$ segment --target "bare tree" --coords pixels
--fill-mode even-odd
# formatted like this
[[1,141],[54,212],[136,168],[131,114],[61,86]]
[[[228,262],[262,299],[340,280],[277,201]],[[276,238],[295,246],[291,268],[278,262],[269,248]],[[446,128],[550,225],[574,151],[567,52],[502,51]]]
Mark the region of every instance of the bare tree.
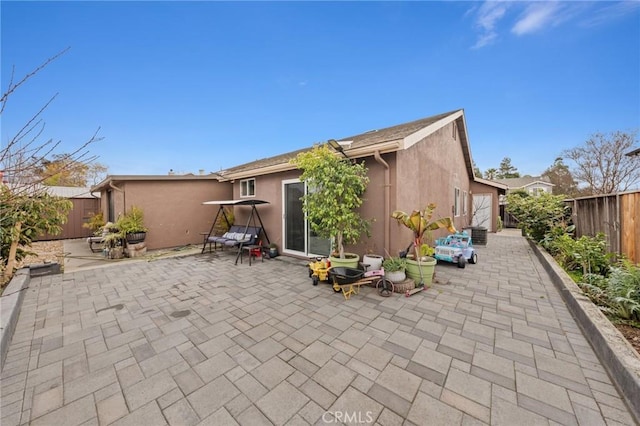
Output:
[[[71,203],[67,200],[49,196],[42,184],[50,175],[38,173],[49,156],[54,155],[61,141],[41,140],[44,129],[43,113],[58,94],[51,97],[17,132],[0,151],[0,215],[0,269],[3,273],[3,281],[8,281],[12,276],[15,263],[25,252],[21,247],[28,247],[36,236],[43,232],[55,233],[60,232],[62,224],[66,222]],[[14,82],[15,66],[12,71],[8,86],[0,98],[0,116],[5,110],[11,95],[30,78],[65,53],[68,48],[48,59],[18,82]],[[64,157],[69,159],[69,167],[74,167],[80,164],[88,164],[98,158],[89,154],[88,146],[102,138],[96,137],[99,129],[76,149]]]
[[595,133],[581,146],[563,151],[563,157],[572,160],[576,166],[572,171],[573,177],[580,183],[585,183],[592,194],[606,194],[629,190],[640,182],[640,156],[631,157],[624,155],[631,150],[637,142],[637,131],[629,132],[616,131],[608,134],[600,133]]

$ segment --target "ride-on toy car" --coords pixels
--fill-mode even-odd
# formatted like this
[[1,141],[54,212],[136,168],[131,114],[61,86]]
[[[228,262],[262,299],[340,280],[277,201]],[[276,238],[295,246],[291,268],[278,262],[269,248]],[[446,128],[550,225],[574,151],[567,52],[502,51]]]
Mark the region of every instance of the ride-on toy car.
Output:
[[467,263],[476,264],[478,259],[477,254],[472,245],[471,236],[465,232],[452,234],[436,240],[435,254],[434,257],[438,260],[454,263],[457,263],[459,268],[465,268]]

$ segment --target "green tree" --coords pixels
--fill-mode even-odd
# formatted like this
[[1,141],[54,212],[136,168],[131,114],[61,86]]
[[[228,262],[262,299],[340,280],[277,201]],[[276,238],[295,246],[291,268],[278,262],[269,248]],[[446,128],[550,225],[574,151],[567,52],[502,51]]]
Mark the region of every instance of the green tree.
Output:
[[631,151],[637,143],[637,131],[631,132],[616,131],[608,134],[600,133],[593,134],[583,145],[563,151],[562,155],[573,162],[575,166],[572,170],[573,177],[580,183],[584,183],[591,194],[609,194],[630,189],[640,182],[640,156],[625,156],[627,152]]
[[303,171],[299,178],[306,183],[308,188],[308,193],[302,197],[304,211],[312,229],[322,238],[332,238],[340,258],[345,258],[344,244],[354,244],[358,242],[361,234],[369,231],[369,222],[360,217],[358,210],[364,201],[363,196],[369,181],[364,163],[353,163],[349,160],[339,157],[325,145],[317,145],[312,149],[299,154],[290,162]]
[[474,161],[472,161],[472,165],[474,172],[475,176],[478,177],[482,177],[483,175],[483,174],[481,170]]
[[43,233],[58,234],[62,229],[62,225],[66,223],[69,212],[73,206],[71,201],[63,198],[51,196],[46,193],[14,195],[7,185],[0,185],[0,239],[1,243],[0,254],[2,259],[3,277],[3,282],[7,281],[12,277],[16,262],[29,253],[25,248],[30,246],[34,238]]
[[494,168],[490,168],[486,170],[484,174],[484,178],[490,180],[494,180],[498,178],[498,170]]
[[555,185],[553,189],[553,195],[559,195],[576,196],[578,192],[577,184],[574,179],[568,166],[563,161],[562,157],[557,157],[554,162],[554,164],[546,169],[542,174],[543,177],[547,177],[551,183]]
[[497,174],[497,179],[520,178],[520,173],[518,172],[516,167],[512,165],[510,157],[504,157],[501,162]]

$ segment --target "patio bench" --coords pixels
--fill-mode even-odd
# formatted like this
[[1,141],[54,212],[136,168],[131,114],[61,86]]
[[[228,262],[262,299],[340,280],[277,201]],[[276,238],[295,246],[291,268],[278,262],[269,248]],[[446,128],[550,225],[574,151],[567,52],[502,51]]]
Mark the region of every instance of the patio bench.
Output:
[[202,253],[208,244],[209,246],[209,250],[211,253],[212,243],[214,251],[218,249],[218,244],[223,249],[226,247],[238,247],[242,250],[242,246],[249,245],[255,245],[262,231],[261,227],[241,225],[232,225],[229,230],[221,236],[204,236],[203,248]]
[[[104,242],[104,238],[109,232],[109,230],[105,228],[102,232],[101,235],[96,235],[88,237],[87,238],[87,243],[89,244],[90,250],[94,253],[100,252],[103,249],[102,244]],[[94,245],[98,245],[98,248],[95,248]]]

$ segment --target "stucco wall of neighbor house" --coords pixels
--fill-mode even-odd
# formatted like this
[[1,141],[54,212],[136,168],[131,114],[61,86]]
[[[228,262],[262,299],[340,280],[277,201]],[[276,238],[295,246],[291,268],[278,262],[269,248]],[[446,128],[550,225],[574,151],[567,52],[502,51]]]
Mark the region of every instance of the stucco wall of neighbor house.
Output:
[[[115,203],[114,213],[116,218],[135,205],[143,210],[145,226],[149,229],[145,241],[148,249],[156,249],[174,247],[190,244],[201,244],[203,239],[201,232],[209,232],[217,210],[217,206],[202,205],[203,201],[232,199],[232,186],[226,182],[218,182],[214,180],[195,180],[157,181],[149,180],[118,182],[114,184],[124,191],[112,190]],[[102,195],[102,208],[106,218],[108,210],[106,193]]]
[[477,182],[471,182],[470,189],[471,189],[471,193],[469,201],[469,222],[470,224],[473,213],[473,205],[472,194],[491,194],[492,198],[492,220],[490,226],[487,226],[489,232],[497,232],[497,219],[499,216],[499,198],[498,189],[494,187]]
[[[398,152],[397,163],[403,165],[396,169],[397,187],[395,203],[392,208],[410,213],[412,210],[421,209],[433,202],[437,205],[433,218],[446,217],[453,217],[456,228],[461,229],[469,223],[471,205],[467,204],[467,215],[462,214],[454,217],[453,211],[455,188],[459,188],[461,192],[469,194],[470,184],[459,135],[454,140],[453,133],[453,125],[449,124],[407,149]],[[407,247],[412,238],[411,232],[403,227],[396,232],[396,237],[392,239],[392,254]],[[447,230],[436,230],[432,234],[434,238],[448,234]]]

